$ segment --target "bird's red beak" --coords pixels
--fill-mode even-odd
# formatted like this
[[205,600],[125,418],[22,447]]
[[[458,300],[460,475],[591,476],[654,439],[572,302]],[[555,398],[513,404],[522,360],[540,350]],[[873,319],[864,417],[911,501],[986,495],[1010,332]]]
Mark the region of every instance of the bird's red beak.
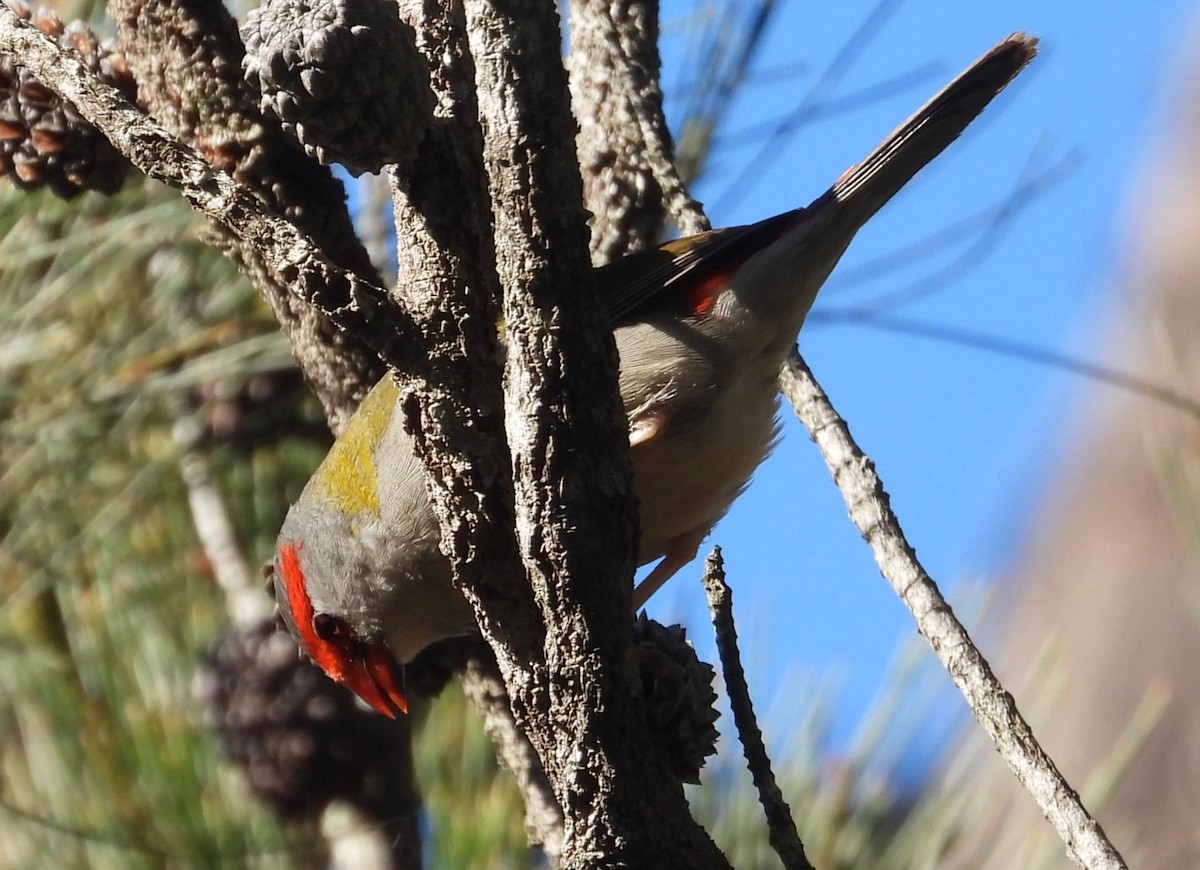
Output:
[[286,588],[287,598],[299,640],[312,659],[330,678],[345,685],[373,708],[389,718],[395,718],[395,709],[407,714],[407,701],[397,682],[399,667],[391,653],[383,643],[367,643],[355,637],[347,630],[336,631],[331,638],[319,637],[313,627],[315,614],[305,586],[299,559],[300,541],[279,547],[279,569]]
[[326,667],[326,672],[332,677],[345,685],[374,709],[389,718],[395,718],[395,709],[406,715],[408,711],[406,697],[397,682],[397,665],[390,651],[381,643],[360,646],[357,654],[338,656],[337,669],[340,673],[334,673],[334,669]]

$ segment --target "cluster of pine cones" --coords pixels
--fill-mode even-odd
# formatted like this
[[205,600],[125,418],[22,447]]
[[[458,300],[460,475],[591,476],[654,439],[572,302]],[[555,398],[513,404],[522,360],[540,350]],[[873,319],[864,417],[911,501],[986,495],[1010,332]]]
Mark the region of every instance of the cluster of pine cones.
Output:
[[[29,71],[16,65],[10,56],[0,54],[0,176],[8,177],[23,190],[45,187],[66,200],[88,189],[110,195],[121,188],[130,166],[123,156],[71,106],[34,78]],[[132,100],[137,88],[123,58],[110,39],[100,42],[90,27],[78,21],[65,25],[54,11],[34,9],[16,0],[3,0],[8,8],[46,33],[79,57],[89,69]]]

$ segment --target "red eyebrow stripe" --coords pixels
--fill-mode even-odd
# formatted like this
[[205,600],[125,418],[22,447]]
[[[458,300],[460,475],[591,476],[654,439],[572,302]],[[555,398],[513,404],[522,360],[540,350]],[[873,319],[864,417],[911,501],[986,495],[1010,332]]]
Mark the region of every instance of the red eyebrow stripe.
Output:
[[299,564],[298,551],[302,542],[280,546],[280,567],[284,580],[289,604],[298,629],[311,624],[314,615],[312,606],[303,584],[303,576]]
[[296,628],[307,651],[317,663],[327,670],[332,666],[340,673],[342,669],[326,652],[313,634],[314,609],[304,585],[303,573],[299,563],[298,551],[302,545],[301,540],[290,544],[284,544],[279,548],[280,560],[280,571],[284,580],[288,602]]
[[314,609],[305,588],[298,554],[302,541],[279,546],[280,572],[283,576],[290,610],[302,643],[313,660],[329,677],[345,686],[382,714],[390,718],[396,718],[389,701],[403,713],[407,713],[407,701],[392,672],[392,658],[383,645],[364,647],[354,642],[351,647],[336,646],[317,637],[313,628]]

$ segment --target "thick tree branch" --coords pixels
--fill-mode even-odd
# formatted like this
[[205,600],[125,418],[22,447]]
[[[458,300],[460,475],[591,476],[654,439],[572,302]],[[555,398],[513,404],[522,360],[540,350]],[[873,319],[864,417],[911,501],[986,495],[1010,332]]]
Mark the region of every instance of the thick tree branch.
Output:
[[593,213],[591,247],[593,260],[600,264],[657,243],[662,235],[664,221],[668,213],[686,236],[710,228],[699,203],[692,199],[672,163],[672,142],[662,108],[658,43],[658,3],[654,0],[574,0],[569,4],[571,44],[568,59],[573,107],[579,122],[578,150],[584,180],[585,206]]
[[912,613],[918,626],[996,747],[1023,786],[1027,789],[1066,844],[1068,857],[1089,870],[1116,870],[1127,865],[1036,740],[1008,692],[1001,685],[906,540],[871,460],[862,453],[798,352],[794,349],[781,374],[780,388],[818,446],[847,505],[852,520],[870,546],[881,572]]
[[400,14],[418,33],[418,48],[426,57],[437,102],[434,122],[411,168],[392,167],[393,201],[403,279],[397,289],[425,334],[434,364],[422,373],[400,371],[408,424],[429,474],[431,498],[442,528],[442,545],[454,567],[455,581],[471,603],[484,632],[507,639],[496,647],[497,658],[509,662],[540,655],[541,626],[523,576],[512,531],[513,498],[504,430],[495,301],[499,294],[489,216],[491,212],[474,89],[474,67],[467,43],[466,21],[461,3],[405,0]]
[[518,721],[531,738],[566,816],[563,867],[593,866],[597,855],[622,866],[667,867],[725,866],[724,859],[688,814],[681,789],[649,746],[632,657],[631,585],[634,524],[630,493],[626,422],[617,396],[615,346],[592,285],[581,203],[582,195],[555,7],[544,0],[467,1],[496,226],[498,270],[504,290],[507,430],[513,461],[517,532],[521,554],[546,630],[544,658],[515,663],[492,638]]
[[[274,211],[311,237],[332,261],[377,285],[381,280],[358,239],[346,209],[344,189],[327,168],[310,159],[295,140],[282,131],[277,121],[259,112],[258,94],[242,77],[243,48],[234,19],[218,0],[112,0],[107,7],[117,22],[122,48],[139,85],[139,101],[175,136],[194,147],[212,167],[229,172]],[[263,295],[288,334],[298,363],[323,405],[336,432],[384,369],[376,354],[356,336],[338,330],[326,316],[293,295],[259,251],[217,225],[214,241],[240,264]],[[333,285],[323,290],[331,304],[343,305],[347,299],[336,300],[340,289]]]
[[[591,247],[593,261],[599,265],[653,245],[662,233],[665,216],[663,191],[643,154],[642,127],[637,116],[643,111],[661,111],[661,92],[657,90],[660,63],[658,53],[658,8],[656,2],[610,3],[606,0],[571,0],[570,7],[570,47],[567,57],[573,107],[579,122],[577,141],[586,207],[592,212]],[[619,24],[612,19],[621,16]]]

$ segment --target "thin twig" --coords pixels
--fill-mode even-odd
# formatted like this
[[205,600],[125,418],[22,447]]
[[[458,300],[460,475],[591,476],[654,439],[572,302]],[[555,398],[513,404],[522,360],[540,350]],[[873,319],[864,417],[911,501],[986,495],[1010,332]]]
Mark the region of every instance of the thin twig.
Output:
[[705,561],[703,583],[711,615],[727,693],[744,755],[768,823],[769,841],[787,870],[814,870],[806,856],[791,811],[776,782],[757,721],[741,661],[733,615],[732,591],[726,582],[723,560],[719,546],[714,548]]
[[1003,688],[907,542],[871,460],[864,455],[795,348],[781,373],[780,387],[821,452],[848,507],[851,518],[871,548],[880,571],[913,614],[921,635],[925,636],[999,752],[1064,841],[1069,858],[1090,870],[1116,870],[1127,865],[1039,744],[1007,691]]
[[504,765],[514,775],[525,804],[525,826],[530,843],[540,847],[552,869],[559,866],[564,836],[564,817],[537,753],[514,719],[504,684],[493,660],[473,654],[458,675],[466,697],[482,720],[486,731]]

